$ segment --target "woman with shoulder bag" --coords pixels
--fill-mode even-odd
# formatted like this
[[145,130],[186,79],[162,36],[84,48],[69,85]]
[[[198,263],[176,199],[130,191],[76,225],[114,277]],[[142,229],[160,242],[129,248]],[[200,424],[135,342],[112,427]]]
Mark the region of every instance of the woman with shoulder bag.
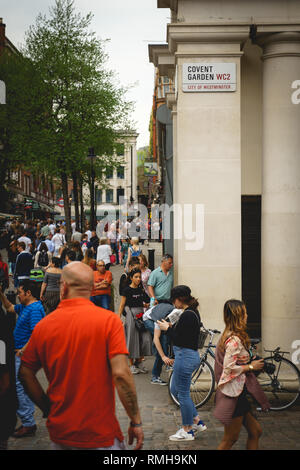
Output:
[[247,321],[247,313],[245,304],[241,301],[232,299],[226,302],[224,306],[224,315],[225,329],[217,345],[215,363],[215,375],[218,386],[215,397],[215,405],[214,416],[221,421],[224,426],[224,436],[218,448],[220,450],[229,450],[238,439],[242,423],[248,431],[247,450],[254,450],[258,449],[258,442],[262,432],[261,428],[257,420],[251,413],[251,409],[250,404],[247,399],[247,392],[251,394],[260,404],[265,412],[270,408],[268,401],[257,380],[253,372],[261,370],[264,366],[263,359],[250,361],[250,356],[248,350],[250,344],[250,340],[246,331]]
[[138,329],[135,323],[135,319],[142,319],[145,304],[149,304],[149,298],[145,292],[141,284],[141,270],[138,268],[133,268],[129,274],[130,284],[123,289],[119,309],[119,314],[120,318],[125,308],[125,327],[126,345],[129,352],[129,358],[131,366],[131,370],[132,374],[145,373],[149,372],[142,365],[142,356],[152,356],[152,338],[150,334],[146,329],[144,330]]
[[197,308],[199,304],[195,298],[191,296],[191,289],[187,286],[182,285],[174,287],[171,291],[171,299],[176,309],[184,309],[183,313],[181,314],[177,323],[173,326],[165,320],[157,321],[158,326],[161,330],[165,331],[172,341],[175,358],[173,369],[173,378],[171,391],[173,395],[177,397],[180,405],[182,420],[182,427],[173,435],[168,438],[172,441],[187,441],[194,440],[194,436],[196,432],[203,431],[207,429],[205,425],[200,418],[190,395],[190,389],[192,374],[200,366],[200,359],[198,351],[198,342],[200,330],[202,324]]

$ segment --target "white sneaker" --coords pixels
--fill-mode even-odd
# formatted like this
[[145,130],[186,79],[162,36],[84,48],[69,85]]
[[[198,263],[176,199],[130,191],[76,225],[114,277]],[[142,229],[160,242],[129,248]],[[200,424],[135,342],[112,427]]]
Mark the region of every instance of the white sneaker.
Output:
[[145,374],[149,372],[147,368],[146,367],[141,364],[143,363],[139,363],[139,364],[135,366],[139,371],[141,373]]
[[192,429],[194,433],[201,432],[207,430],[207,427],[202,420],[199,420],[197,424],[195,423],[192,425]]
[[130,368],[131,373],[134,375],[139,374],[140,372],[140,371],[136,366],[132,365]]
[[194,440],[194,434],[193,430],[187,432],[182,428],[175,433],[175,434],[170,436],[169,439],[169,440],[174,441],[190,441]]

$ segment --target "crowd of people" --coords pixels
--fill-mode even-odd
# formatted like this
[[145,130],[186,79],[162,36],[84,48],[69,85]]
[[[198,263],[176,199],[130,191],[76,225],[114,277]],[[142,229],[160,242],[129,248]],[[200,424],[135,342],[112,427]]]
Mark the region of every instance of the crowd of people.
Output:
[[[207,429],[190,396],[191,375],[199,366],[198,338],[202,324],[199,312],[199,304],[187,285],[173,286],[173,257],[167,254],[162,257],[160,266],[151,272],[137,236],[130,239],[123,234],[117,237],[119,227],[115,223],[99,236],[87,226],[83,235],[74,226],[71,242],[67,243],[63,224],[57,225],[49,220],[43,224],[12,222],[7,225],[5,233],[9,267],[0,259],[0,301],[2,305],[0,316],[0,338],[6,346],[6,360],[0,366],[0,412],[5,418],[0,425],[0,447],[5,450],[9,436],[20,438],[35,435],[37,428],[34,416],[35,404],[41,409],[45,417],[53,449],[125,449],[124,439],[115,412],[114,385],[130,421],[128,432],[130,445],[136,439],[135,449],[142,449],[144,439],[141,416],[133,375],[148,373],[144,363],[145,357],[155,355],[150,381],[152,385],[168,385],[161,377],[163,367],[173,370],[172,393],[179,401],[183,426],[168,438],[172,441],[193,441],[198,433]],[[250,360],[246,305],[237,299],[225,302],[223,313],[225,328],[216,349],[215,373],[218,385],[215,404],[214,415],[224,426],[224,435],[218,449],[230,449],[238,437],[243,423],[248,432],[247,449],[257,449],[261,428],[251,411],[246,393],[252,394],[266,411],[270,406],[260,387],[255,375],[263,368],[263,360]],[[113,277],[111,270],[111,264],[120,264],[123,271],[119,283],[120,302],[117,309],[111,299]],[[9,285],[10,274],[18,295],[18,303],[4,293]],[[43,368],[50,386],[45,394],[36,375]],[[16,415],[22,424],[16,429]]]

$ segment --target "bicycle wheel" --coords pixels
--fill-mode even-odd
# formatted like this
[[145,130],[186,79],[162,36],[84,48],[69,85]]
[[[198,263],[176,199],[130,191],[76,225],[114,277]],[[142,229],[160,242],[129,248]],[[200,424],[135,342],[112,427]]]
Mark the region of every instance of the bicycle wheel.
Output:
[[[215,379],[213,370],[210,364],[206,361],[202,361],[198,369],[193,372],[192,379],[190,389],[191,398],[196,408],[199,408],[205,404],[209,400],[211,396],[214,391],[215,383]],[[169,379],[168,388],[170,396],[175,404],[178,406],[180,406],[178,399],[171,393],[171,389],[173,376],[173,370]]]
[[278,411],[286,409],[293,405],[300,395],[300,373],[297,367],[292,362],[285,358],[281,358],[280,360],[276,360],[275,357],[266,357],[265,360],[275,365],[275,370],[273,374],[268,374],[265,372],[260,373],[257,378],[263,390],[266,395],[271,406],[270,410]]

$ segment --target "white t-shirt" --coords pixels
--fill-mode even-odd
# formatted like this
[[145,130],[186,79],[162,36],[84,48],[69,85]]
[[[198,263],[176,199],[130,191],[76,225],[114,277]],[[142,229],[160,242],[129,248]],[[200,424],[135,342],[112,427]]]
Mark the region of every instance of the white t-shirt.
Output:
[[85,233],[87,236],[88,234],[88,240],[89,242],[92,235],[92,232],[89,230],[88,229]]
[[104,264],[109,264],[110,262],[110,256],[112,253],[110,245],[105,244],[103,245],[99,245],[97,251],[97,262],[100,260],[102,260],[106,263]]
[[27,252],[31,251],[29,249],[29,247],[32,243],[31,239],[27,238],[29,237],[23,236],[18,239],[18,242],[24,242],[25,244],[25,251]]
[[65,244],[65,236],[63,234],[57,233],[56,233],[51,240],[54,245],[55,249],[55,254],[57,255],[61,246]]

